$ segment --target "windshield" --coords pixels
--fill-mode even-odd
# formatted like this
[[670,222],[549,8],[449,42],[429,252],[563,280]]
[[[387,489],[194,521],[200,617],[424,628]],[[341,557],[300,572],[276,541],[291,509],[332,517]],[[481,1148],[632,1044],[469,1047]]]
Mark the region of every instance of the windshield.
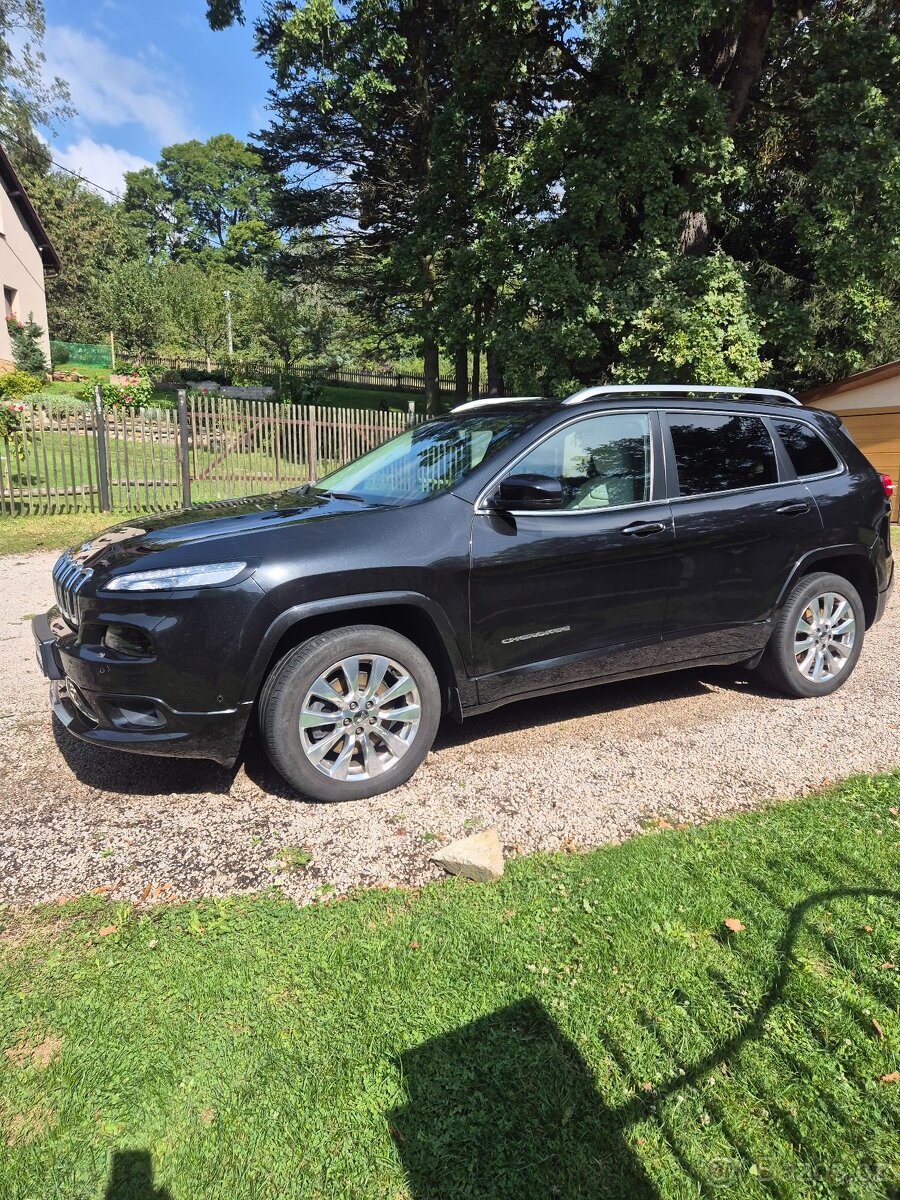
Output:
[[482,414],[436,419],[409,430],[325,477],[310,488],[312,494],[335,493],[376,503],[401,505],[411,503],[453,488],[475,468],[498,453],[536,419],[534,411],[520,412]]

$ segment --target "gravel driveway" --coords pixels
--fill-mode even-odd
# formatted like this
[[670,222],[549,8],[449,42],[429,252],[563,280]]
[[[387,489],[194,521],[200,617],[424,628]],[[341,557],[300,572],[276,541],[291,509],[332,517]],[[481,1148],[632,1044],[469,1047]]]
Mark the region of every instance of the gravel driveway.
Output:
[[[40,553],[0,558],[0,802],[3,814],[0,853],[0,901],[19,906],[106,886],[118,897],[136,898],[149,883],[181,898],[253,891],[277,884],[298,901],[358,885],[422,882],[440,874],[428,861],[435,843],[495,824],[507,848],[519,852],[616,842],[661,818],[675,824],[753,807],[769,799],[797,794],[853,773],[885,770],[900,764],[900,597],[896,593],[885,619],[869,634],[860,664],[849,684],[829,699],[796,701],[773,695],[737,667],[694,670],[524,702],[440,731],[436,747],[410,783],[384,797],[336,806],[305,802],[289,790],[253,746],[247,762],[231,773],[212,764],[145,758],[91,748],[68,737],[50,718],[46,684],[36,666],[28,617],[52,603],[50,572],[56,554]],[[313,857],[307,869],[284,870],[277,857],[284,847],[307,847]]]

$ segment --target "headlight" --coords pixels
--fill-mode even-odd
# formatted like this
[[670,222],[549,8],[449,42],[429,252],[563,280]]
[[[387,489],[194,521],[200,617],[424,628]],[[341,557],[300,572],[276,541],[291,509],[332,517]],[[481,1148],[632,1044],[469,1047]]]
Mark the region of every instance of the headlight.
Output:
[[146,591],[188,589],[224,584],[237,577],[248,566],[244,561],[184,567],[176,567],[124,573],[115,577],[103,586],[102,591]]

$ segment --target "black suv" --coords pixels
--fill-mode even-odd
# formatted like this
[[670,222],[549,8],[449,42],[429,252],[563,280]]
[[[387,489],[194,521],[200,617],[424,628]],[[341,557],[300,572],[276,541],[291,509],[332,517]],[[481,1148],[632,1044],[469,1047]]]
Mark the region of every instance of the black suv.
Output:
[[211,504],[114,528],[61,557],[53,571],[58,606],[33,622],[39,661],[50,680],[54,713],[72,733],[89,742],[155,754],[204,757],[232,766],[252,721],[277,769],[304,795],[325,800],[363,798],[397,787],[411,776],[430,749],[443,713],[458,719],[522,698],[605,681],[711,663],[743,663],[794,697],[825,696],[848,679],[861,651],[864,633],[882,614],[893,576],[889,523],[890,481],[878,476],[832,414],[804,409],[783,392],[693,386],[590,387],[563,400],[476,400],[408,431],[314,484],[280,494]]

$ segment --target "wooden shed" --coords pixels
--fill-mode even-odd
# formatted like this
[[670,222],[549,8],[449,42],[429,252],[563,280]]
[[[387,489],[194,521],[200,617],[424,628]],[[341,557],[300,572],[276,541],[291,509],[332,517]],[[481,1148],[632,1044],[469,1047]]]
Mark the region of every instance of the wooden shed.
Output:
[[893,520],[900,520],[900,360],[849,377],[806,393],[799,397],[805,405],[830,411],[838,415],[859,448],[880,473],[890,476],[894,483]]

